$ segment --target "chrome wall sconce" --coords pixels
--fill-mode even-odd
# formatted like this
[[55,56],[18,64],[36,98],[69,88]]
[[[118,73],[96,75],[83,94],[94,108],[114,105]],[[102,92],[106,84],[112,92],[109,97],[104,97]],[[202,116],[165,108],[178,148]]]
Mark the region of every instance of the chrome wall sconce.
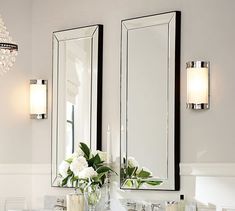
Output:
[[46,119],[47,117],[47,94],[48,82],[47,80],[37,79],[33,79],[35,80],[30,80],[30,118],[39,120],[42,119]]
[[202,109],[209,109],[209,66],[210,66],[209,62],[205,61],[190,61],[186,63],[187,75],[187,104],[186,102],[187,108],[199,110]]

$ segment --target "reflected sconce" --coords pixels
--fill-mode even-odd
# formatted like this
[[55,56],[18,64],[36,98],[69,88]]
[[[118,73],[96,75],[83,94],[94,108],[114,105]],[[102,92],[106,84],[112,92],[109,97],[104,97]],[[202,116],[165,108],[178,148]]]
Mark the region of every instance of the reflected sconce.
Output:
[[30,80],[30,118],[32,119],[36,119],[38,120],[47,118],[47,88],[48,82],[47,80],[37,79],[33,79],[35,80]]
[[187,75],[187,108],[199,110],[202,109],[209,109],[209,62],[205,61],[191,61],[186,63]]

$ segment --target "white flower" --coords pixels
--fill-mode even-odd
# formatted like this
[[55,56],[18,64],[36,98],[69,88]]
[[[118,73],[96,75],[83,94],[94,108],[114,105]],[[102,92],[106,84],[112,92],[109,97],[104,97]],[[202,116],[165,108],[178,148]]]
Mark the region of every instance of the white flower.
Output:
[[132,168],[135,167],[137,167],[138,169],[139,165],[137,161],[136,161],[134,157],[128,157],[128,166]]
[[70,168],[72,172],[73,172],[75,176],[78,176],[81,171],[87,167],[88,167],[88,164],[86,160],[83,156],[78,156],[80,157],[75,157],[70,165]]
[[68,162],[64,161],[63,160],[59,167],[59,175],[60,173],[62,177],[65,178],[68,176],[67,170],[68,172],[69,166],[70,164]]
[[84,152],[80,149],[82,148],[78,148],[75,152],[68,156],[67,159],[71,159],[78,158],[80,156],[84,156]]
[[76,152],[73,153],[66,156],[66,160],[74,159],[74,158],[78,157]]
[[107,162],[107,152],[105,152],[97,150],[95,154],[98,154],[101,160],[102,161]]
[[98,175],[97,172],[92,168],[94,167],[88,167],[84,169],[79,173],[79,178],[82,179],[87,179],[95,177]]
[[80,147],[74,152],[78,155],[76,156],[84,156],[84,153]]

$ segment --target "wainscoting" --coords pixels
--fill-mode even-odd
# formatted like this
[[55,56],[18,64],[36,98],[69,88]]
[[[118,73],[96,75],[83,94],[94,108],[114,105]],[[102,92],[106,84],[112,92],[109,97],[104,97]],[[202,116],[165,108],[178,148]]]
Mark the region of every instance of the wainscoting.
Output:
[[27,208],[32,209],[39,209],[43,208],[44,196],[47,195],[63,195],[67,194],[68,190],[64,189],[52,188],[50,184],[51,179],[50,175],[51,171],[50,164],[32,164],[34,165],[28,164],[0,164],[0,211],[4,211],[4,203],[7,198],[18,197],[25,197],[27,204]]
[[[113,198],[121,198],[125,197],[132,199],[151,201],[158,200],[177,200],[180,194],[185,194],[187,201],[197,200],[200,210],[214,210],[214,209],[227,211],[234,210],[235,206],[235,163],[189,163],[191,164],[182,163],[180,164],[181,180],[181,191],[173,192],[166,192],[162,191],[158,192],[148,191],[139,191],[125,192],[118,189],[118,177],[114,179],[113,186]],[[44,195],[55,195],[60,196],[65,195],[72,191],[67,189],[51,188],[50,183],[51,179],[50,178],[50,164],[0,164],[0,211],[4,211],[4,203],[7,198],[12,197],[24,197],[27,203],[27,208],[38,209],[43,208]]]

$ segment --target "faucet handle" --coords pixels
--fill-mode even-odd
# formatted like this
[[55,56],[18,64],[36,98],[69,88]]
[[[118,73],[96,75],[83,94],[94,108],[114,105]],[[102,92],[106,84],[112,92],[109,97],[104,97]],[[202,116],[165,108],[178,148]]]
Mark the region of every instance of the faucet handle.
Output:
[[134,209],[132,210],[136,210],[137,203],[135,202],[127,202],[126,205],[128,206],[130,206]]
[[56,204],[54,206],[54,210],[61,210],[59,211],[63,210],[67,210],[66,203],[65,205],[65,200],[62,198],[57,198],[56,200]]
[[161,208],[161,204],[152,203],[151,206],[151,210],[154,211],[156,207],[157,210]]
[[145,211],[146,209],[146,205],[144,204],[142,204],[142,210],[140,211]]
[[65,200],[63,199],[57,198],[57,203],[61,203],[64,204]]

